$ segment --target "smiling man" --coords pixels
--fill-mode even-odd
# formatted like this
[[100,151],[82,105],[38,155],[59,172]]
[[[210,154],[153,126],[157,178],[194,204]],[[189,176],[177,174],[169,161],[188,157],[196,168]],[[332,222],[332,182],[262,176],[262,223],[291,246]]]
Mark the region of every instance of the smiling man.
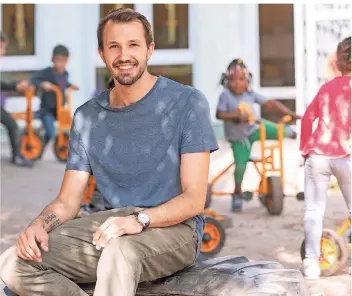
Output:
[[[20,295],[86,295],[76,283],[87,283],[96,281],[95,295],[134,295],[139,282],[154,280],[174,273],[193,263],[199,252],[204,224],[203,208],[205,203],[210,153],[218,148],[211,125],[208,102],[202,93],[191,87],[185,86],[163,77],[152,76],[147,70],[147,63],[153,52],[154,46],[150,24],[144,16],[129,9],[120,9],[111,12],[100,22],[97,33],[100,55],[114,80],[115,87],[107,90],[78,108],[75,114],[70,135],[69,157],[61,189],[57,197],[28,227],[19,237],[17,245],[7,250],[0,258],[1,278],[10,289]],[[103,196],[107,210],[78,219],[72,220],[78,212],[82,195],[85,190],[90,174],[94,174],[99,190]]]

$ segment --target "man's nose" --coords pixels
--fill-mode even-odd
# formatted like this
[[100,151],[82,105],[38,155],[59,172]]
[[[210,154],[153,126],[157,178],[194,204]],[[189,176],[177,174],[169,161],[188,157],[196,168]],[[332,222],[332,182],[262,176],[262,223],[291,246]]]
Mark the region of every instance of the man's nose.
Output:
[[125,61],[123,60],[128,60],[130,50],[129,46],[123,46],[121,47],[120,56],[120,60]]

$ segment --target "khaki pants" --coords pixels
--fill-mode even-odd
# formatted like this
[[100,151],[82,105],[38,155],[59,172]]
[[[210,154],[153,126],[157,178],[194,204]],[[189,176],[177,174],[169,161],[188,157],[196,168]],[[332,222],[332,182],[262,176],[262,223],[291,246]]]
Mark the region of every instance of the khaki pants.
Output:
[[95,231],[109,216],[125,216],[139,209],[130,207],[131,208],[115,209],[101,212],[88,216],[70,221],[58,227],[49,234],[49,252],[42,252],[43,262],[25,261],[18,257],[16,253],[16,246],[11,247],[0,256],[0,277],[11,290],[21,296],[48,295],[59,296],[87,295],[76,283],[96,283],[94,296],[134,296],[139,282],[154,280],[174,273],[194,263],[196,255],[197,243],[197,238],[195,230],[195,221],[191,219],[173,227],[161,228],[150,228],[140,234],[123,236],[110,241],[103,250],[98,251],[92,243],[92,238]]

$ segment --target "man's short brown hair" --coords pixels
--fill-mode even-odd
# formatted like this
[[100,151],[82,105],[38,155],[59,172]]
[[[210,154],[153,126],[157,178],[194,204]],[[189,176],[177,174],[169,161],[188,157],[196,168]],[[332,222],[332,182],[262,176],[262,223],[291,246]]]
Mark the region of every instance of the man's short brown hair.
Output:
[[111,11],[102,19],[100,20],[97,31],[98,45],[100,50],[103,50],[103,34],[105,25],[110,21],[117,23],[127,23],[135,21],[140,21],[143,26],[145,33],[146,43],[148,47],[153,41],[153,37],[152,32],[151,25],[145,16],[129,8],[120,8]]

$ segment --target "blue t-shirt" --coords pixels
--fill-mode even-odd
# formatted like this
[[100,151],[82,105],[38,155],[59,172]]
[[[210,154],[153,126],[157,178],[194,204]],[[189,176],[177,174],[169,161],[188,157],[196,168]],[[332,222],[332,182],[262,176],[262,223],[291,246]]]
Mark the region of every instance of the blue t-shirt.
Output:
[[[122,108],[111,108],[109,102],[109,89],[103,92],[78,108],[75,113],[70,134],[69,154],[66,169],[84,171],[93,173],[97,182],[97,186],[103,197],[107,208],[117,208],[129,206],[133,206],[146,208],[160,205],[181,194],[182,190],[180,176],[180,163],[182,154],[208,151],[212,152],[218,149],[216,138],[211,123],[209,105],[207,100],[201,92],[191,87],[182,85],[176,82],[160,76],[153,87],[141,100]],[[201,242],[204,225],[204,215],[195,217],[199,246]]]
[[[256,118],[258,118],[254,108],[255,103],[262,105],[268,100],[265,97],[256,92],[245,92],[241,95],[237,95],[233,94],[230,90],[226,88],[220,95],[219,100],[217,107],[217,111],[228,112],[233,112],[240,108],[250,116]],[[237,123],[232,120],[225,120],[224,123],[225,136],[228,140],[233,141],[239,141],[243,140],[253,133],[258,127],[257,124],[252,122],[248,123]]]

